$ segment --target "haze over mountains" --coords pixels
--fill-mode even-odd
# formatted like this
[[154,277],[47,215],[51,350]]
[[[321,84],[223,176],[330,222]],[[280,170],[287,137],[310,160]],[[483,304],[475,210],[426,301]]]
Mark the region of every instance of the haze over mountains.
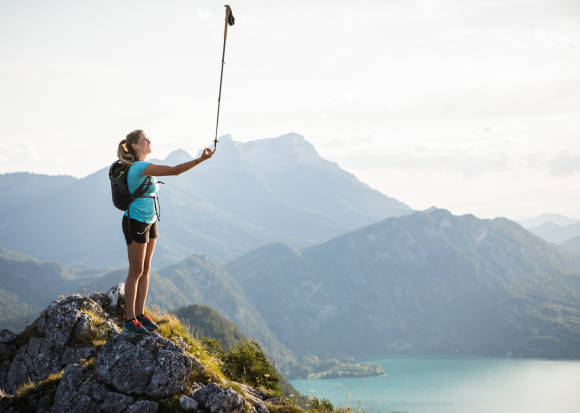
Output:
[[560,245],[568,251],[576,254],[580,254],[580,221],[557,214],[545,214],[538,217],[517,221],[523,226],[531,232],[549,242]]
[[[299,248],[329,239],[342,233],[379,220],[412,212],[409,207],[372,189],[334,163],[322,159],[311,144],[298,134],[287,134],[276,138],[240,143],[227,136],[221,138],[216,156],[193,170],[178,177],[164,177],[160,195],[161,207],[160,238],[154,259],[153,266],[167,265],[195,253],[205,253],[220,261],[226,261],[252,249],[272,242],[283,241]],[[69,265],[102,266],[126,265],[126,253],[120,226],[122,212],[112,206],[107,166],[85,178],[53,177],[23,173],[0,175],[0,201],[5,208],[0,226],[0,244],[12,250],[28,254],[42,260],[57,260]],[[174,165],[192,158],[186,152],[179,150],[169,155],[162,163]]]
[[[446,354],[580,358],[580,257],[541,239],[508,219],[481,220],[471,215],[457,216],[437,208],[415,213],[401,203],[373,190],[336,165],[319,157],[314,148],[299,135],[291,134],[272,139],[243,143],[222,137],[219,155],[186,175],[163,178],[161,237],[154,261],[148,303],[169,310],[193,303],[212,307],[238,325],[245,334],[259,341],[279,366],[290,365],[292,359],[313,353],[321,357],[377,357],[394,354]],[[0,200],[7,208],[0,233],[0,244],[34,258],[0,249],[0,323],[9,327],[9,320],[25,314],[30,318],[59,294],[106,289],[126,278],[126,250],[119,226],[121,213],[112,207],[106,168],[82,179],[21,174],[0,175]],[[175,165],[191,158],[183,151],[175,151],[163,162]],[[82,270],[68,265],[123,266],[115,270]],[[51,263],[45,260],[58,260],[67,264]]]
[[574,224],[580,222],[580,220],[575,219],[564,216],[560,214],[543,214],[538,216],[530,218],[524,219],[518,219],[515,221],[527,229],[540,226],[548,222],[561,226],[565,226]]
[[481,220],[471,215],[455,216],[444,210],[432,209],[402,217],[388,219],[315,246],[299,250],[280,243],[258,249],[227,264],[226,268],[240,284],[283,342],[298,353],[305,351],[322,352],[326,355],[380,356],[396,353],[506,355],[580,358],[580,258],[538,238],[507,219]]

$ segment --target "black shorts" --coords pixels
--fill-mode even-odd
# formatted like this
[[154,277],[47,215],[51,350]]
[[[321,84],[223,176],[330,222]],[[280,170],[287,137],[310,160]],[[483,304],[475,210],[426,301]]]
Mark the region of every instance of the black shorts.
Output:
[[157,221],[152,224],[148,224],[137,220],[131,219],[130,232],[129,234],[129,222],[128,217],[124,215],[122,222],[122,227],[125,238],[128,246],[133,240],[139,243],[147,243],[150,239],[154,239],[158,238]]

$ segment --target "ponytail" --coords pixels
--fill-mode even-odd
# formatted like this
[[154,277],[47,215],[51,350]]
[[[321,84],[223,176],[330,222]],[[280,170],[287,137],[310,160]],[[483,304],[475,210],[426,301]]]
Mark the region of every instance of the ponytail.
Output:
[[135,161],[137,157],[134,149],[132,146],[133,143],[137,143],[140,137],[143,132],[142,130],[134,130],[126,136],[126,138],[121,141],[118,146],[118,151],[117,153],[119,161],[122,163],[130,165]]
[[129,164],[129,165],[133,163],[134,161],[134,155],[130,152],[129,151],[127,145],[127,141],[128,140],[124,139],[119,143],[118,148],[118,153],[117,151],[118,158],[121,163]]

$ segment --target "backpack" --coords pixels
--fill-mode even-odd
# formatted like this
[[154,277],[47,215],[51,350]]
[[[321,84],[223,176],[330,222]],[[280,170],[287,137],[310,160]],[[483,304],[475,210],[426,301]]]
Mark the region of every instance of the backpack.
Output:
[[149,175],[133,194],[130,192],[128,186],[127,178],[130,166],[117,160],[110,166],[109,173],[109,177],[111,185],[112,198],[114,206],[123,211],[128,210],[130,205],[136,198],[143,197],[143,194],[148,190],[151,185],[151,178]]

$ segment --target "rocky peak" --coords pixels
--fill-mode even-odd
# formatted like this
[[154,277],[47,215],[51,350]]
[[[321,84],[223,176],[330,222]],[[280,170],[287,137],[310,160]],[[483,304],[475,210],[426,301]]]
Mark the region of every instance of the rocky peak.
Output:
[[193,159],[191,155],[186,151],[182,149],[177,149],[168,154],[166,158],[163,161],[164,163],[172,165],[183,163]]
[[0,332],[0,411],[7,412],[35,411],[40,412],[156,412],[160,410],[179,411],[202,411],[214,413],[269,413],[267,405],[274,406],[285,402],[268,393],[226,379],[222,374],[206,368],[197,356],[190,353],[192,347],[182,337],[171,335],[172,340],[155,333],[139,336],[121,332],[123,308],[123,284],[107,292],[86,296],[74,295],[52,303],[22,334],[16,335],[6,330]]

